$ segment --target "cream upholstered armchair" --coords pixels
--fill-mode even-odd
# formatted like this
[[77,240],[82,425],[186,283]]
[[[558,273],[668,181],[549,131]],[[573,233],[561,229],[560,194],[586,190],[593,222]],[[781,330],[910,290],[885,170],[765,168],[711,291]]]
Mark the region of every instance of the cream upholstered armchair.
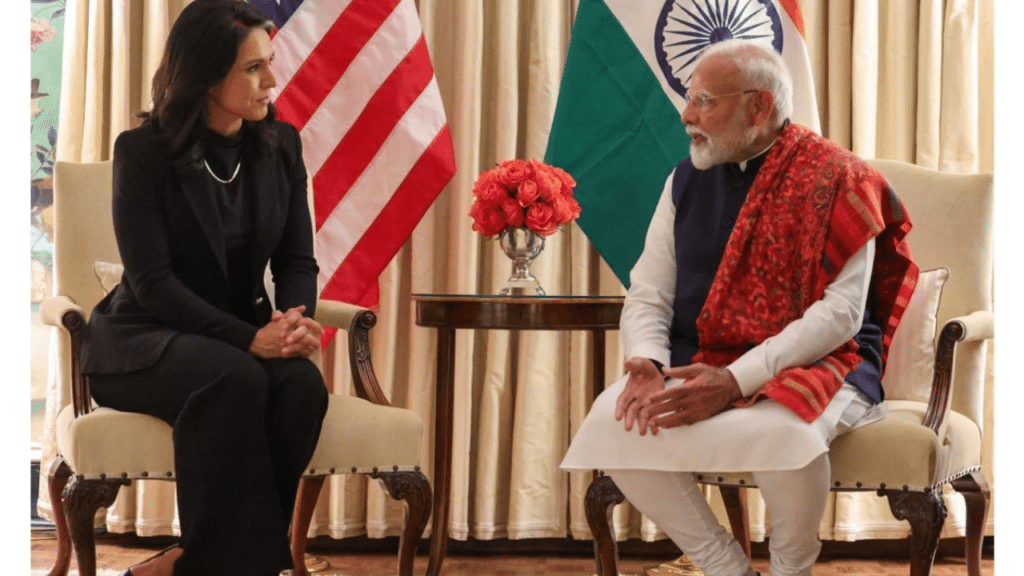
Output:
[[[174,479],[172,428],[156,417],[92,406],[88,378],[79,372],[79,349],[86,330],[87,316],[97,302],[119,281],[121,269],[111,221],[111,162],[84,164],[57,162],[54,173],[55,205],[55,290],[58,295],[42,304],[40,312],[44,322],[64,329],[57,351],[62,356],[57,376],[70,381],[71,402],[60,411],[57,421],[57,456],[48,472],[49,493],[58,533],[58,557],[50,576],[67,575],[73,546],[81,576],[96,575],[93,521],[98,508],[112,505],[120,487],[138,479]],[[411,576],[416,548],[429,516],[432,498],[429,483],[419,470],[422,421],[413,411],[390,406],[377,381],[371,364],[368,333],[377,320],[371,310],[339,302],[319,301],[315,317],[321,324],[347,331],[352,374],[358,397],[331,394],[318,445],[299,487],[291,531],[294,576],[305,576],[304,549],[314,506],[327,474],[364,473],[381,480],[392,497],[406,501],[405,525],[399,543],[399,575]]]
[[[992,175],[951,175],[892,160],[871,160],[904,202],[914,225],[908,239],[922,276],[892,343],[883,383],[889,412],[882,421],[866,425],[836,439],[830,447],[832,491],[870,491],[886,496],[894,517],[910,522],[910,576],[929,575],[947,512],[941,492],[947,483],[964,496],[966,504],[966,539],[968,575],[980,576],[980,557],[990,493],[981,469],[986,343],[993,336],[992,291],[993,265],[992,215],[993,199]],[[612,506],[624,498],[608,476],[597,476],[585,496],[587,517],[594,536],[598,576],[617,575],[616,547],[610,522]],[[698,481],[720,487],[733,533],[750,555],[749,532],[741,488],[755,487],[752,474],[698,473]]]

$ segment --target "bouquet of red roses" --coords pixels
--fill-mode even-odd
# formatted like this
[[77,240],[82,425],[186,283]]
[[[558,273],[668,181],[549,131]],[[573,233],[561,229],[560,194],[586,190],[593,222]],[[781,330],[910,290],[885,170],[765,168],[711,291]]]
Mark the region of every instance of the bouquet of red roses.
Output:
[[572,190],[576,183],[572,176],[560,168],[548,165],[536,160],[523,160],[515,159],[501,162],[497,167],[481,173],[473,187],[475,199],[469,214],[474,220],[472,229],[486,236],[495,236],[510,228],[524,227],[542,236],[552,235],[562,225],[576,219],[582,210],[573,196]]

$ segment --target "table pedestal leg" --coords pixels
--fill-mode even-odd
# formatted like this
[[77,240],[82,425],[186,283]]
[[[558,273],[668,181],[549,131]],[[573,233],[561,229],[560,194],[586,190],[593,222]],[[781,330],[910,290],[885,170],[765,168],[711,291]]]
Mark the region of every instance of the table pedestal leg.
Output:
[[432,528],[429,560],[427,576],[439,576],[446,551],[448,536],[448,522],[451,478],[454,394],[455,332],[453,328],[438,328],[434,447],[434,490]]
[[592,370],[593,368],[592,382],[593,394],[591,400],[591,405],[605,388],[605,357],[606,333],[604,329],[598,329],[592,331],[593,338],[592,343],[593,347],[592,352]]

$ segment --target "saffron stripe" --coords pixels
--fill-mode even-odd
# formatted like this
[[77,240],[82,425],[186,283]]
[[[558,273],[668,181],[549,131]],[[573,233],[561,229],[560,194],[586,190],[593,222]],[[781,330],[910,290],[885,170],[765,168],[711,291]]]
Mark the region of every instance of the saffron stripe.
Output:
[[[308,143],[304,156],[307,168],[311,174],[317,173],[333,152],[343,134],[350,129],[380,86],[422,37],[413,2],[403,2],[391,15],[340,79],[301,132],[304,144]],[[443,108],[438,100],[438,108],[434,113],[443,115]]]
[[437,196],[432,191],[442,189],[455,172],[454,154],[449,126],[444,126],[437,136],[413,167],[355,248],[323,289],[323,297],[348,301],[358,300],[369,287],[369,283],[362,279],[376,279],[407,239],[394,234],[394,226],[412,231]]
[[396,7],[398,0],[354,0],[333,24],[296,72],[282,92],[277,104],[282,113],[301,131],[352,63]]
[[806,36],[804,22],[800,5],[799,0],[778,0],[779,4],[783,7],[784,11],[788,14],[798,32],[799,32],[801,36]]
[[375,155],[402,117],[433,79],[433,72],[423,36],[415,46],[396,68],[365,107],[357,120],[342,138],[331,155],[314,177],[314,188],[323,191],[315,197],[316,225],[319,229]]

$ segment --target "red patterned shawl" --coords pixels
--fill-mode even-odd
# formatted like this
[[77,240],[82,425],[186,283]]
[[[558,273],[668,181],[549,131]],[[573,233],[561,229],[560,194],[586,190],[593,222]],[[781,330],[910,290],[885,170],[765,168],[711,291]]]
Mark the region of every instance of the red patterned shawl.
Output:
[[[697,320],[700,349],[692,360],[723,367],[803,315],[807,308],[821,297],[848,260],[872,238],[877,238],[868,302],[872,318],[883,330],[883,360],[887,357],[889,345],[918,279],[918,271],[905,238],[911,227],[909,215],[882,175],[851,153],[801,126],[789,123],[770,150],[741,208],[705,304]],[[734,404],[739,407],[748,406],[766,396],[775,400],[810,422],[817,418],[842,385],[846,375],[860,363],[856,342],[852,339],[813,365],[789,368],[776,375],[755,394]]]

